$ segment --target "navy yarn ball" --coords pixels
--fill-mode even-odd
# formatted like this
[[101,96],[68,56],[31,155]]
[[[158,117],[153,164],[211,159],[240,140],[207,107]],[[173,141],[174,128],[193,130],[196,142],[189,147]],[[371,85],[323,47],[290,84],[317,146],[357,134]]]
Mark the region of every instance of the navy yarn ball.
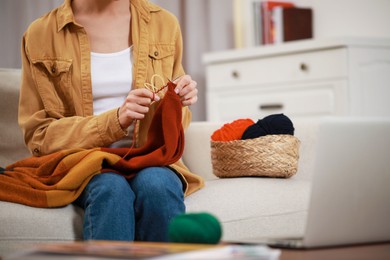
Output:
[[272,114],[258,121],[254,124],[248,127],[244,132],[241,139],[243,140],[256,138],[267,135],[281,134],[285,134],[294,135],[294,129],[292,121],[288,117],[283,114]]

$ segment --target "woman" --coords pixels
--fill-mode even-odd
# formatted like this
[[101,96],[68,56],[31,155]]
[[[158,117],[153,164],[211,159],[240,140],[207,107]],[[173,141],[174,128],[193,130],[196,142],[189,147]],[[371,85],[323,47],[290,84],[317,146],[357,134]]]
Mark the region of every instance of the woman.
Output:
[[[196,83],[189,75],[185,75],[181,62],[182,56],[182,42],[180,29],[175,17],[163,9],[145,0],[65,0],[64,4],[32,23],[24,35],[22,53],[23,71],[20,97],[19,116],[19,123],[24,133],[26,144],[35,156],[39,156],[70,148],[119,147],[142,146],[146,141],[147,133],[156,108],[155,102],[162,98],[143,86],[156,74],[166,79],[172,79],[176,85],[175,92],[181,97],[183,108],[182,127],[188,127],[191,117],[188,107],[197,101],[197,92]],[[168,224],[173,217],[185,211],[184,196],[202,187],[202,180],[189,172],[180,161],[166,167],[149,167],[138,172],[130,181],[115,173],[105,173],[94,176],[75,203],[85,210],[83,233],[84,239],[166,241]],[[152,82],[159,88],[167,82]]]

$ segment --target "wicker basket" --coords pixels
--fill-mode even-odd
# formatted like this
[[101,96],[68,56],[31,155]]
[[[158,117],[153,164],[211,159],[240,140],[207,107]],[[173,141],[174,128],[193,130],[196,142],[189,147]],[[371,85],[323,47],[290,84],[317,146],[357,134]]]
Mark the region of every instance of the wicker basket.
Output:
[[224,142],[220,141],[211,141],[211,153],[213,172],[217,177],[246,177],[250,176],[277,177],[287,178],[292,176],[297,172],[299,153],[299,149],[300,141],[292,135],[267,135],[258,138],[243,140],[237,140]]

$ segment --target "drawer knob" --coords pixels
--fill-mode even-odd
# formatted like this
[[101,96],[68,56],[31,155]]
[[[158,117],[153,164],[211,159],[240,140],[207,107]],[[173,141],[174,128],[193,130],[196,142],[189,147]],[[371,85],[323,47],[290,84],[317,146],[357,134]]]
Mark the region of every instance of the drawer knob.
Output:
[[240,76],[239,72],[235,70],[233,71],[232,72],[232,77],[236,79],[238,79]]
[[273,104],[267,104],[261,105],[259,106],[260,110],[279,110],[283,109],[283,104],[277,103]]
[[301,63],[300,66],[301,71],[307,72],[309,70],[309,66],[305,63]]

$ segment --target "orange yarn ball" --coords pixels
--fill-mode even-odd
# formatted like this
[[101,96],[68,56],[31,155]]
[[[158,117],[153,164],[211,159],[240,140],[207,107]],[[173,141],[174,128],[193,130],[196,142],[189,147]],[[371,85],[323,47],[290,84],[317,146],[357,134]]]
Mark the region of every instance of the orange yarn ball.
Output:
[[225,141],[240,140],[244,132],[249,126],[254,124],[255,122],[251,119],[246,118],[248,119],[238,119],[230,123],[224,124],[221,128],[217,130],[212,134],[211,139],[214,141]]

